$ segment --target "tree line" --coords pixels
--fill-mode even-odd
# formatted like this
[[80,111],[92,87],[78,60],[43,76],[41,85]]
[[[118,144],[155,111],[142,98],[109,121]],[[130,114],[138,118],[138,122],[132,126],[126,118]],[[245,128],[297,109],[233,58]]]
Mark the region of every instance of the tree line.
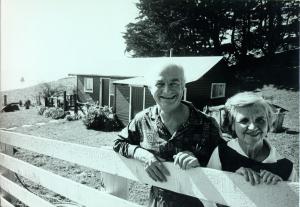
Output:
[[264,56],[273,56],[276,52],[288,50],[299,47],[299,0],[140,0],[136,5],[140,13],[135,22],[127,24],[123,37],[126,43],[126,51],[134,57],[149,57],[166,56],[172,48],[174,56],[191,56],[214,55],[222,55],[229,64],[229,65],[242,64],[247,56],[259,57]]

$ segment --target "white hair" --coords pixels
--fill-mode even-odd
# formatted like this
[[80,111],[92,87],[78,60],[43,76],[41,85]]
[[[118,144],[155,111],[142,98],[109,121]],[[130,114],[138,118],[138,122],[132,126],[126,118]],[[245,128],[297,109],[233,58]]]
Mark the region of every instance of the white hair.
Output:
[[186,81],[185,75],[183,67],[177,64],[172,63],[168,63],[168,64],[158,67],[156,67],[152,70],[150,71],[145,75],[146,85],[150,86],[150,87],[154,85],[157,77],[165,71],[172,70],[174,70],[179,71],[181,78],[181,84],[184,88]]

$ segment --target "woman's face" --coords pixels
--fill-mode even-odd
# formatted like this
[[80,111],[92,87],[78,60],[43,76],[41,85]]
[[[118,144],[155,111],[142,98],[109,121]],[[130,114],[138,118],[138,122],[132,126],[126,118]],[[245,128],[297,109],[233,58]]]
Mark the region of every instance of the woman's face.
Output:
[[237,108],[237,112],[235,117],[235,121],[233,125],[233,129],[238,137],[239,143],[246,145],[252,145],[252,146],[262,141],[265,136],[267,135],[268,129],[268,123],[266,115],[266,113],[263,107],[253,106],[248,106],[244,107]]

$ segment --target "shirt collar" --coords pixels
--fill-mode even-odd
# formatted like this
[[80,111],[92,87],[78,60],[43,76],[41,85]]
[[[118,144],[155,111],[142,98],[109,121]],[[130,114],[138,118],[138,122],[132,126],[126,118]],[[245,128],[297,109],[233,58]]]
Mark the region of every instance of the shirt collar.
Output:
[[[265,139],[264,138],[264,143],[266,143],[270,150],[269,154],[266,158],[266,159],[261,162],[265,163],[277,162],[275,161],[277,161],[276,156],[276,152],[274,147]],[[240,146],[238,142],[238,139],[236,138],[231,140],[230,140],[227,145],[236,151],[240,154],[246,157],[249,157],[244,152]]]
[[[191,102],[185,101],[181,101],[181,103],[182,103],[189,107],[189,110],[190,112],[188,120],[184,124],[183,123],[184,127],[188,125],[201,125],[202,123],[202,119],[200,115],[201,113],[198,109],[194,107],[194,106]],[[152,107],[151,106],[150,112],[150,116],[153,121],[155,120],[159,120],[157,119],[160,118],[159,109],[157,105],[156,105]]]

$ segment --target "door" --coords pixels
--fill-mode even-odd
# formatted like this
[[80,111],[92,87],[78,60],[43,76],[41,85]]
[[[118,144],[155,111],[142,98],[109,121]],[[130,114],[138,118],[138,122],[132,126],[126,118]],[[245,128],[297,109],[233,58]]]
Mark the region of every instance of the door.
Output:
[[131,103],[131,119],[134,118],[135,115],[139,112],[143,110],[143,87],[136,87],[132,86],[132,90]]
[[109,89],[110,79],[105,79],[101,78],[100,83],[100,105],[103,106],[109,106],[109,92],[110,94]]

